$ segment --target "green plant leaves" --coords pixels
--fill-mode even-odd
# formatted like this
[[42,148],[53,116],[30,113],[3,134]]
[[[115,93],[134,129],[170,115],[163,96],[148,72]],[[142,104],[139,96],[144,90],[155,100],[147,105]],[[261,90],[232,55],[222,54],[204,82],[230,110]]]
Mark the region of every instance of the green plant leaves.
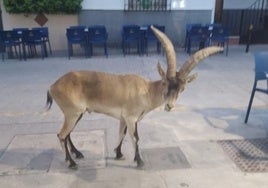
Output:
[[3,0],[5,9],[9,13],[39,13],[56,14],[60,13],[73,14],[78,13],[81,9],[81,4],[82,0]]

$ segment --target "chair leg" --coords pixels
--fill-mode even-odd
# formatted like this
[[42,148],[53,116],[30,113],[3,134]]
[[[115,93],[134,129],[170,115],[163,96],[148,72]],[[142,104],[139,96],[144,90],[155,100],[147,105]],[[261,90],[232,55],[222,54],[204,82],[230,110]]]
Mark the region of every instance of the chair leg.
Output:
[[228,40],[226,43],[226,56],[228,56],[229,46]]
[[157,43],[157,53],[160,54],[161,52],[161,45],[158,41]]
[[72,48],[72,44],[68,44],[68,59],[70,60]]
[[47,52],[46,51],[46,47],[45,43],[44,43],[40,45],[41,47],[41,56],[43,60],[45,56],[46,57]]
[[190,56],[191,52],[191,40],[189,38],[187,46],[187,52]]
[[244,121],[245,125],[248,121],[248,119],[250,112],[252,104],[256,89],[257,83],[257,81],[254,81],[254,85],[252,91],[249,103],[247,110],[246,116]]
[[19,49],[19,59],[22,60],[22,55],[21,48],[20,44],[18,45]]
[[49,38],[47,41],[49,46],[50,54],[52,54],[51,44],[50,43]]
[[106,41],[104,44],[104,50],[106,57],[108,57],[107,46]]
[[122,50],[124,57],[125,55],[125,42],[123,40],[122,45]]

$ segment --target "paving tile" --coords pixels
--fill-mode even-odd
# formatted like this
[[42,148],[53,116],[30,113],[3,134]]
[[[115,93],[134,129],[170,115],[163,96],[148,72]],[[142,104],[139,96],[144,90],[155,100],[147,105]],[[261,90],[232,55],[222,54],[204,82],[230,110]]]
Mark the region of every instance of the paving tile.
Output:
[[185,156],[179,147],[167,147],[165,148],[157,148],[143,149],[142,151],[142,155],[145,160],[146,169],[149,170],[159,170],[178,169],[184,169],[189,168],[191,167]]
[[[65,161],[64,153],[62,151],[56,135],[57,134],[36,134],[32,135],[17,135],[14,137],[4,153],[3,154],[0,159],[0,175],[22,174],[37,173],[45,173],[50,171],[55,172],[61,171],[65,171],[69,170]],[[92,131],[80,132],[76,132],[72,133],[72,139],[76,147],[84,154],[85,158],[78,161],[79,168],[83,169],[87,169],[104,168],[106,164],[105,159],[105,135],[103,130],[94,130]]]

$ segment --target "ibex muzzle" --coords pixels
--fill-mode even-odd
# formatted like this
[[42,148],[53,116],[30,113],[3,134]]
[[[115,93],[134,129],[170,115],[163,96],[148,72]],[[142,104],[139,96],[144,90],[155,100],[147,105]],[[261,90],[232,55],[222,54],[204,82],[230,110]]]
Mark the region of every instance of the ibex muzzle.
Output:
[[114,117],[120,121],[119,136],[118,142],[115,149],[116,155],[116,159],[122,159],[123,155],[121,151],[121,145],[128,129],[135,151],[135,155],[134,159],[137,163],[137,167],[142,167],[144,164],[140,156],[138,143],[139,139],[137,127],[138,123],[147,113],[160,106],[166,104],[165,109],[169,111],[173,108],[176,100],[180,92],[184,90],[186,84],[194,79],[197,75],[189,75],[196,64],[209,55],[213,54],[223,49],[216,47],[209,47],[197,52],[184,63],[178,72],[176,72],[176,58],[174,49],[172,44],[165,34],[153,27],[150,27],[162,45],[166,54],[167,68],[166,73],[158,63],[158,69],[161,79],[156,81],[148,81],[136,75],[118,75],[100,72],[90,71],[76,71],[67,73],[58,79],[50,88],[47,94],[47,101],[48,109],[50,108],[54,99],[64,114],[64,123],[58,135],[60,142],[65,153],[65,158],[71,168],[76,168],[77,166],[71,156],[69,151],[75,154],[76,158],[83,158],[83,154],[77,150],[71,140],[70,134],[85,112],[89,113],[93,112],[105,114]]

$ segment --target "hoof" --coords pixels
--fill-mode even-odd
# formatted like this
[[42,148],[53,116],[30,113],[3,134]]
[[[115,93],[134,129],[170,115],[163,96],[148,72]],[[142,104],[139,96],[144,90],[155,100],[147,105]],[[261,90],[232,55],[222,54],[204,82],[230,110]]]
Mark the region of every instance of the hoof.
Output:
[[78,165],[75,163],[71,163],[69,166],[69,168],[73,170],[77,170],[78,169]]
[[140,161],[137,161],[137,168],[139,169],[143,169],[143,168],[145,164],[142,160],[138,160]]
[[115,160],[124,160],[125,158],[121,152],[117,152],[117,149],[113,150],[117,153],[116,154]]
[[85,156],[81,153],[77,153],[79,154],[76,154],[76,159],[83,159],[84,157]]
[[115,160],[125,160],[125,158],[122,154],[121,156],[117,156],[116,155]]

